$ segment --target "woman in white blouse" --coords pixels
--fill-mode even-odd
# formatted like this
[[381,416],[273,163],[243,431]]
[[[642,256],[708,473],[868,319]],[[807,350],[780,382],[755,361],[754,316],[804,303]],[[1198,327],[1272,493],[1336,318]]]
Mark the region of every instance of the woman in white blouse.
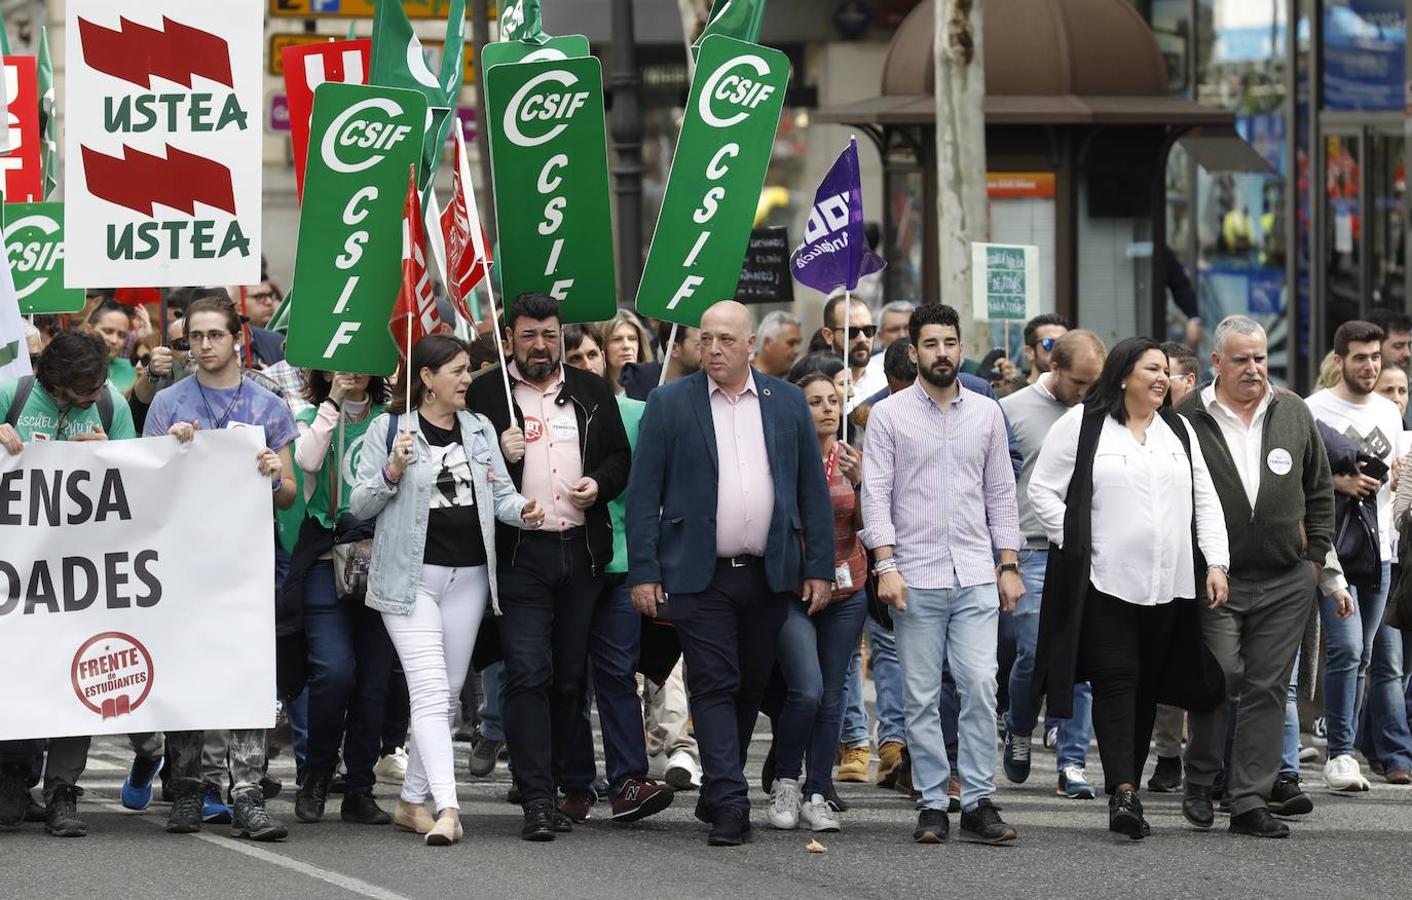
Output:
[[[1093,694],[1093,721],[1109,793],[1109,829],[1139,840],[1149,832],[1135,790],[1147,756],[1160,681],[1171,675],[1170,667],[1197,665],[1204,651],[1197,640],[1180,645],[1173,639],[1181,606],[1172,601],[1196,599],[1200,579],[1212,607],[1226,602],[1229,554],[1223,514],[1193,430],[1169,408],[1168,359],[1159,344],[1146,338],[1131,338],[1114,347],[1084,404],[1071,410],[1051,428],[1039,457],[1028,489],[1031,503],[1049,538],[1062,553],[1052,553],[1044,594],[1039,655],[1049,663],[1043,667],[1049,697],[1068,696],[1061,681],[1089,680]],[[1193,540],[1193,521],[1196,542],[1208,568],[1199,580]]]

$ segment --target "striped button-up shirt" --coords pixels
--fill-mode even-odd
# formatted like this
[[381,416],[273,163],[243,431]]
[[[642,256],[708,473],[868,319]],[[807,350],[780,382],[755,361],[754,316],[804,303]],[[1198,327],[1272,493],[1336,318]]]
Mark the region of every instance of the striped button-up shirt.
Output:
[[900,574],[911,588],[932,589],[971,586],[996,582],[993,549],[1019,550],[1025,543],[1019,527],[1015,483],[1003,414],[997,402],[961,387],[946,409],[934,401],[919,382],[874,406],[870,418],[864,455],[862,495],[864,526],[861,536],[868,547],[892,546]]

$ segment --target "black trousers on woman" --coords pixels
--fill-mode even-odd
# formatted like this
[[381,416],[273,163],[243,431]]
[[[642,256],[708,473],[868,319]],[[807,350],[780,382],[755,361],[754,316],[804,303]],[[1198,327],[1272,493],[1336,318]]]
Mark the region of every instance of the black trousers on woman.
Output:
[[1078,663],[1079,678],[1090,681],[1093,699],[1092,721],[1099,748],[1107,794],[1113,794],[1119,784],[1139,784],[1148,753],[1156,712],[1156,689],[1172,650],[1172,632],[1177,602],[1143,607],[1103,593],[1090,585],[1084,609]]

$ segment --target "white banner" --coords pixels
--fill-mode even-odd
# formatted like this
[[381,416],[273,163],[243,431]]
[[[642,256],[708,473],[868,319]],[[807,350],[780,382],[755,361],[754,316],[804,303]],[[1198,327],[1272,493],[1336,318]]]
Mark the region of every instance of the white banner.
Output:
[[66,287],[129,287],[257,283],[260,277],[261,233],[263,11],[262,0],[144,0],[68,0],[65,38],[66,258]]
[[0,679],[0,740],[138,732],[272,727],[275,707],[273,540],[269,481],[258,474],[254,459],[263,442],[256,428],[199,433],[189,446],[167,437],[97,443],[35,442],[15,457],[0,451],[0,656],[9,675]]

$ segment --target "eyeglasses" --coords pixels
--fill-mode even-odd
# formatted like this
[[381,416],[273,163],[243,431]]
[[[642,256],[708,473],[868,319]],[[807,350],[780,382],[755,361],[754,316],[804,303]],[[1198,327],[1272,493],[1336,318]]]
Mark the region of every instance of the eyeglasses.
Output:
[[247,300],[257,300],[259,301],[275,299],[276,295],[271,289],[266,291],[247,292],[246,297]]
[[209,332],[201,332],[197,331],[188,333],[187,338],[191,346],[199,346],[204,343],[208,342],[214,345],[219,343],[233,333],[227,330],[218,330]]
[[1042,338],[1037,341],[1037,346],[1047,352],[1051,352],[1057,343],[1058,338]]

